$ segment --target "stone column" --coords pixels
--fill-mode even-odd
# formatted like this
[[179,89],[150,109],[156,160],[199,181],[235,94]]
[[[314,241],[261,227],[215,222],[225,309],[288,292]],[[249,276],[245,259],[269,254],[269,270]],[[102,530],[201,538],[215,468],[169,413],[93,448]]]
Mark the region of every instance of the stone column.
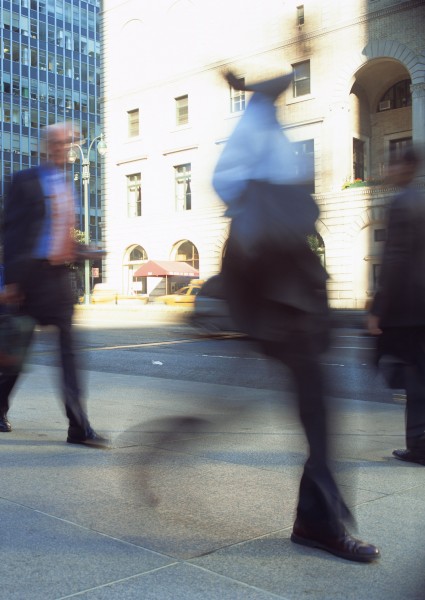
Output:
[[325,123],[325,130],[326,134],[324,142],[326,149],[326,155],[323,157],[325,161],[323,165],[326,173],[326,181],[325,186],[332,191],[342,190],[342,186],[347,177],[350,177],[352,172],[352,136],[350,114],[350,104],[348,99],[333,103],[329,106],[328,113]]
[[[425,82],[420,82],[411,85],[412,101],[412,129],[413,143],[416,145],[425,153]],[[425,164],[423,164],[420,174],[421,180],[425,179]]]

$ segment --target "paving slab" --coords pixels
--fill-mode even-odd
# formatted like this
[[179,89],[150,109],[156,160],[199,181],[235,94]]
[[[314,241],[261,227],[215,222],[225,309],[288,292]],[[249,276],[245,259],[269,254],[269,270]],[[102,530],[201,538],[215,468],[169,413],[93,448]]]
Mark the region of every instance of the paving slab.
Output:
[[[99,450],[65,444],[66,422],[57,395],[57,368],[31,365],[21,380],[9,415],[15,431],[0,435],[2,474],[0,482],[0,570],[5,598],[28,600],[73,598],[100,599],[243,599],[340,600],[424,600],[424,578],[425,468],[391,459],[392,449],[403,445],[404,405],[334,399],[333,442],[336,475],[358,522],[358,535],[380,545],[383,559],[374,565],[353,564],[323,552],[291,544],[290,538],[300,475],[305,456],[305,441],[289,396],[263,390],[89,371],[86,375],[90,392],[89,411],[94,426],[111,437],[111,449]],[[183,429],[170,438],[160,436],[169,419],[193,414],[207,422],[206,426]]]
[[168,565],[173,562],[170,558],[156,554],[138,546],[99,533],[90,528],[79,526],[61,517],[57,517],[18,503],[0,500],[1,537],[0,546],[1,597],[10,600],[43,600],[54,599],[124,577],[133,576],[136,572],[140,574]]

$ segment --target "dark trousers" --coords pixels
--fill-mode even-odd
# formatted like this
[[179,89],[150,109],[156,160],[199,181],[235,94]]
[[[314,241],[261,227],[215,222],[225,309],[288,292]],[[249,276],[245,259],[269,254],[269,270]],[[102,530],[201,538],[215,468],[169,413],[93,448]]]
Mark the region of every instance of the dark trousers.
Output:
[[406,447],[411,450],[425,452],[425,327],[420,326],[416,327],[391,327],[383,329],[383,333],[378,339],[378,362],[382,357],[389,356],[401,361],[398,366],[398,383],[393,385],[405,389],[406,393],[405,423],[406,437]]
[[[58,331],[61,371],[62,371],[61,382],[62,399],[73,435],[84,435],[89,425],[85,407],[82,401],[72,332],[73,298],[70,280],[69,269],[65,266],[52,266],[46,261],[33,260],[24,290],[25,300],[20,312],[30,315],[41,325],[54,325]],[[9,397],[20,374],[12,375],[0,374],[0,413],[6,414],[9,409]]]
[[[321,266],[314,260],[312,265],[307,261],[304,271],[300,270],[297,281],[288,282],[286,268],[291,269],[283,256],[269,255],[258,258],[258,262],[247,260],[230,236],[222,270],[226,295],[232,317],[241,330],[258,340],[264,353],[278,361],[291,372],[295,387],[299,415],[309,446],[309,456],[305,464],[300,484],[297,511],[297,519],[310,533],[319,537],[337,536],[345,533],[344,521],[353,519],[340,493],[329,467],[328,433],[328,413],[323,372],[320,363],[320,357],[329,345],[329,319],[325,289],[316,293],[315,287],[306,274],[311,273],[311,278],[316,281],[314,275],[319,268],[317,279],[320,283]],[[308,312],[282,301],[274,301],[267,297],[260,284],[254,286],[252,281],[268,283],[267,290],[275,292],[275,281],[291,290],[291,283],[297,283],[299,306],[313,306]],[[277,271],[273,276],[266,271],[268,263]]]
[[422,349],[420,356],[418,356],[416,364],[405,366],[406,401],[405,420],[406,426],[406,447],[411,450],[417,450],[424,454],[425,450],[425,353]]
[[306,436],[309,448],[309,456],[305,464],[300,484],[297,511],[297,520],[312,533],[318,536],[340,535],[345,531],[344,521],[353,519],[340,493],[329,467],[328,434],[328,414],[323,373],[317,352],[317,342],[311,334],[293,331],[284,343],[276,342],[263,342],[262,346],[266,354],[278,360],[290,370],[294,380],[299,417]]

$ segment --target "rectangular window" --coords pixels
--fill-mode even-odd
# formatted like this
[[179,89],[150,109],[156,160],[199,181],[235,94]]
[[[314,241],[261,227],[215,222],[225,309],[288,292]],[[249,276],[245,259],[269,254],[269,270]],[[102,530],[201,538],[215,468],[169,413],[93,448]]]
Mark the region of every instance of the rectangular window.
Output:
[[55,42],[55,25],[53,24],[48,24],[48,43],[54,44]]
[[31,48],[31,66],[33,67],[37,67],[38,63],[38,59],[37,48]]
[[47,32],[46,23],[39,21],[39,39],[42,41],[47,41]]
[[412,137],[407,137],[403,138],[394,139],[389,141],[389,164],[396,162],[400,159],[404,152],[408,147],[412,145]]
[[36,128],[38,127],[38,113],[36,109],[32,109],[31,112],[31,127]]
[[176,123],[178,126],[188,124],[189,120],[188,101],[188,96],[186,95],[176,98],[175,97],[176,111]]
[[[245,90],[237,90],[231,87],[230,88],[230,112],[233,113],[239,112],[244,110],[246,105]],[[245,78],[239,78],[238,80],[241,84],[242,88],[245,84]]]
[[11,115],[10,108],[3,106],[3,121],[6,123],[10,123],[11,121]]
[[175,203],[177,211],[182,211],[191,210],[191,163],[185,164],[174,167],[175,171]]
[[311,89],[310,80],[310,61],[309,60],[298,63],[292,65],[293,69],[293,97],[299,97],[305,95],[310,94]]
[[44,70],[45,72],[47,69],[47,62],[46,51],[44,50],[40,50],[39,53],[39,59],[38,63],[40,70]]
[[10,30],[11,18],[10,11],[4,8],[3,11],[3,25],[4,29],[9,30]]
[[3,92],[9,94],[11,93],[11,81],[10,74],[5,72],[3,72]]
[[142,214],[141,184],[141,173],[130,175],[127,176],[127,213],[130,218],[136,217],[140,217]]
[[20,28],[22,35],[27,36],[29,36],[29,18],[22,15],[21,14]]
[[31,17],[31,38],[36,39],[38,38],[38,23],[36,19],[32,19]]
[[297,25],[300,26],[304,25],[304,5],[301,5],[297,6]]
[[20,122],[21,116],[21,112],[19,108],[20,107],[12,107],[12,123],[15,124],[19,124]]
[[308,193],[315,193],[315,182],[314,159],[314,139],[295,142],[292,145],[296,158],[296,162],[297,176]]
[[353,176],[354,180],[359,179],[363,181],[365,177],[365,142],[356,138],[353,138]]
[[12,60],[15,62],[20,62],[20,46],[18,42],[14,42],[13,40],[12,45]]
[[374,232],[374,241],[377,242],[385,242],[386,240],[386,229],[380,228],[382,229],[375,229]]
[[5,39],[3,41],[3,58],[6,59],[10,60],[11,58],[11,43],[9,40]]
[[19,75],[13,75],[12,82],[12,94],[15,96],[20,96],[20,79]]
[[28,66],[29,64],[29,48],[26,46],[22,45],[21,48],[21,60],[22,64]]
[[22,98],[29,98],[30,94],[29,89],[29,79],[26,77],[22,77],[21,80],[21,94]]
[[128,119],[128,137],[135,137],[139,136],[139,109],[135,109],[133,110],[127,111]]

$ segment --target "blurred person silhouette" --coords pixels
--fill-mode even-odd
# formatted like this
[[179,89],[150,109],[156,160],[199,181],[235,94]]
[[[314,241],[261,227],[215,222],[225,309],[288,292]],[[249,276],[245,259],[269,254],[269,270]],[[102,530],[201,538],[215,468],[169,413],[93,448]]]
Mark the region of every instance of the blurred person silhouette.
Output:
[[425,197],[414,185],[414,180],[423,161],[423,155],[411,145],[398,159],[390,161],[386,180],[400,189],[388,206],[386,236],[377,291],[372,302],[368,319],[368,331],[377,337],[377,362],[390,388],[406,390],[405,428],[406,448],[393,450],[393,455],[396,459],[425,465]]
[[[48,159],[44,164],[14,174],[5,202],[3,227],[4,283],[3,300],[17,312],[32,317],[38,324],[56,326],[59,333],[59,343],[62,372],[62,397],[66,415],[69,421],[67,442],[71,443],[98,446],[106,445],[107,440],[95,432],[89,422],[78,376],[72,331],[73,299],[70,277],[69,263],[75,260],[78,254],[72,231],[75,225],[75,201],[73,187],[66,181],[64,169],[67,161],[67,153],[75,133],[69,123],[57,123],[44,128],[44,139]],[[9,398],[20,374],[0,372],[0,432],[10,432],[12,428],[8,418]]]
[[360,562],[370,562],[381,556],[377,547],[350,536],[345,523],[354,523],[354,519],[343,499],[329,467],[328,428],[329,410],[326,403],[324,377],[319,360],[320,354],[327,349],[329,341],[329,315],[326,290],[327,274],[318,257],[310,248],[307,237],[316,234],[315,223],[319,214],[318,208],[303,184],[304,170],[277,120],[275,101],[293,80],[290,74],[248,86],[229,71],[224,76],[233,88],[254,92],[245,111],[228,140],[217,163],[213,178],[213,187],[227,206],[226,214],[231,218],[230,232],[222,269],[230,311],[239,328],[258,341],[263,352],[291,371],[295,385],[299,415],[309,446],[309,453],[300,483],[296,517],[291,537],[292,542],[325,550],[339,557]]

